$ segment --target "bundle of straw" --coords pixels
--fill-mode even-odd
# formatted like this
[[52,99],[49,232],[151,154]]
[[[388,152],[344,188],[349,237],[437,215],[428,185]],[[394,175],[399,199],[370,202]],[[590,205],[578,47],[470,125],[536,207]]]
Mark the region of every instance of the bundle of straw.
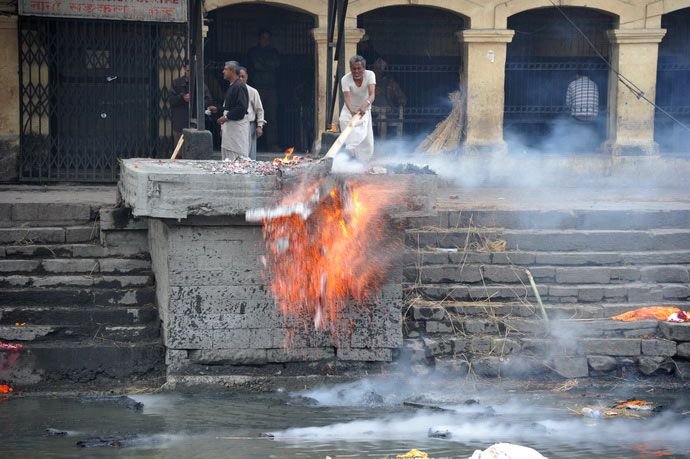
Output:
[[460,84],[460,89],[449,94],[449,98],[453,107],[448,117],[437,125],[433,132],[427,136],[421,144],[417,147],[416,151],[434,154],[457,150],[464,131],[464,124],[466,100],[466,93],[464,89],[464,85]]

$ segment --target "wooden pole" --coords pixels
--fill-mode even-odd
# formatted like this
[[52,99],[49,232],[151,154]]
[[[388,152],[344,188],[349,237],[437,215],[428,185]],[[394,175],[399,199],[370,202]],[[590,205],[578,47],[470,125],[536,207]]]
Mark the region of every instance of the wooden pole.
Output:
[[170,159],[174,161],[177,157],[181,149],[184,142],[184,135],[182,134],[179,139],[177,144],[172,155]]

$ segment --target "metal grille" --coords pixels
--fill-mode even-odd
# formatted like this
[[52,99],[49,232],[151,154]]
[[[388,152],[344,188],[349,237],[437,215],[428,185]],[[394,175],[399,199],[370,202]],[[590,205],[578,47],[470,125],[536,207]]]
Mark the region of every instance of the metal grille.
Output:
[[[659,62],[657,70],[656,104],[686,125],[690,125],[690,56],[688,52],[690,45],[690,7],[662,16],[662,27],[668,30],[660,45],[659,52]],[[687,130],[657,109],[655,120],[655,139],[662,152],[690,154],[690,144]]]
[[[279,51],[281,62],[279,69],[278,94],[278,144],[283,147],[294,147],[301,152],[311,149],[314,138],[315,110],[314,77],[315,57],[314,40],[310,31],[316,26],[313,17],[296,11],[270,5],[250,4],[241,4],[222,8],[209,13],[210,25],[206,51],[206,81],[213,98],[221,102],[228,84],[222,78],[221,72],[225,61],[235,60],[246,66],[248,51],[257,44],[257,35],[260,30],[265,29],[270,30],[272,37],[271,44]],[[259,140],[259,150],[266,150],[265,136]],[[248,84],[252,85],[252,76],[250,72]]]
[[504,127],[506,138],[520,137],[520,141],[531,147],[538,147],[544,143],[548,144],[573,127],[569,123],[569,110],[565,104],[568,85],[575,79],[577,71],[583,71],[596,83],[599,93],[599,114],[589,135],[591,142],[564,142],[568,144],[558,146],[570,151],[595,149],[605,137],[605,124],[608,96],[608,66],[597,56],[596,51],[607,57],[609,45],[606,32],[613,28],[613,20],[610,16],[585,8],[563,7],[563,11],[580,29],[594,46],[594,50],[584,37],[554,8],[547,8],[520,13],[509,18],[508,28],[516,31],[513,40],[507,46],[505,81]]
[[27,181],[58,181],[113,182],[118,178],[118,158],[159,156],[170,150],[172,141],[170,110],[167,102],[173,78],[177,76],[186,52],[186,25],[115,21],[71,20],[21,17],[19,31],[20,50],[21,148],[20,179]]

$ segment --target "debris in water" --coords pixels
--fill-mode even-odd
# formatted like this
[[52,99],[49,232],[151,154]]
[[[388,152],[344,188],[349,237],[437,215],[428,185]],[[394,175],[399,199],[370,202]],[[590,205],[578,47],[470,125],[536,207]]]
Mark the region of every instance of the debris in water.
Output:
[[476,450],[473,454],[470,459],[548,459],[532,448],[508,443],[499,443],[491,446],[484,451]]
[[429,429],[427,434],[429,438],[437,438],[448,439],[452,437],[451,431],[448,428],[444,427],[433,427]]
[[428,454],[417,449],[412,449],[406,453],[396,455],[396,459],[425,459],[430,458]]

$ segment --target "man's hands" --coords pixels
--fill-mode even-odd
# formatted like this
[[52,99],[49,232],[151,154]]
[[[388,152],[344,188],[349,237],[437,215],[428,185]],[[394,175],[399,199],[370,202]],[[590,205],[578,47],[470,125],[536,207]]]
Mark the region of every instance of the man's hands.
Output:
[[258,138],[262,136],[263,132],[263,127],[261,126],[257,126],[255,131],[256,133],[256,137]]
[[187,93],[183,95],[183,100],[187,103],[189,103],[191,98],[190,94],[188,93]]

